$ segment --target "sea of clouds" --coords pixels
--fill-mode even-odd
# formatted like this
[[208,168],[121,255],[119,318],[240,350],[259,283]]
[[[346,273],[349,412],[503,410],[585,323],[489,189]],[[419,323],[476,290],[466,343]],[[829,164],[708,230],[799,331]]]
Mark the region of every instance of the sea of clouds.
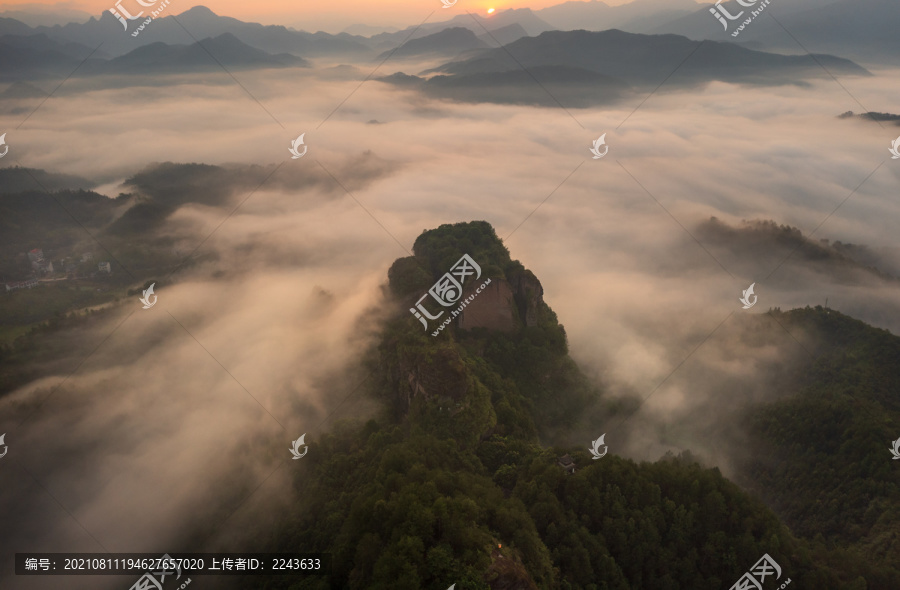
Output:
[[[163,230],[184,239],[187,252],[208,235],[198,254],[213,254],[157,290],[158,305],[143,311],[136,297],[115,308],[103,321],[59,335],[77,371],[44,377],[0,400],[3,425],[27,421],[8,435],[9,454],[0,464],[0,586],[18,589],[58,588],[58,579],[13,577],[11,555],[18,551],[183,551],[242,546],[242,532],[254,523],[264,528],[295,501],[291,475],[304,461],[290,461],[290,442],[305,432],[308,445],[340,419],[372,415],[373,407],[357,394],[366,377],[360,358],[377,336],[387,271],[396,258],[408,255],[419,233],[448,222],[488,220],[516,258],[535,273],[569,337],[571,355],[610,396],[650,397],[625,427],[581,423],[563,443],[586,447],[605,430],[611,453],[647,460],[688,448],[728,472],[730,456],[716,445],[716,424],[752,401],[761,401],[787,365],[808,362],[802,335],[783,332],[775,345],[748,345],[741,315],[822,304],[900,334],[900,288],[862,270],[849,277],[774,245],[748,249],[745,243],[704,243],[700,226],[712,217],[737,228],[746,220],[773,220],[819,238],[866,245],[897,267],[900,165],[886,150],[900,128],[836,117],[847,110],[896,110],[897,71],[874,70],[875,77],[761,88],[714,83],[689,93],[660,90],[647,99],[588,110],[442,102],[365,78],[376,64],[359,64],[356,72],[318,68],[234,73],[240,85],[223,73],[153,79],[70,80],[8,139],[20,165],[88,177],[111,198],[128,189],[121,182],[158,162],[283,166],[274,174],[318,179],[295,187],[282,178],[235,196],[240,208],[192,204],[175,211]],[[66,588],[129,588],[124,578],[70,578]],[[591,159],[591,142],[605,132],[610,152],[601,160]],[[304,132],[308,153],[297,161],[289,157],[290,142]],[[743,311],[737,298],[755,281],[757,306]],[[378,74],[416,70],[388,62]]]

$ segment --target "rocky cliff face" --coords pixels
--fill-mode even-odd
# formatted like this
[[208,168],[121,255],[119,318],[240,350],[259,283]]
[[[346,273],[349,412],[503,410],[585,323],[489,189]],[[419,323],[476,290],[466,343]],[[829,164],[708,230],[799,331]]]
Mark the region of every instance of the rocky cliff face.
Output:
[[[474,282],[465,290],[461,300],[465,300],[472,295],[476,295],[455,320],[461,329],[483,328],[505,332],[512,332],[526,326],[536,326],[543,301],[543,289],[538,279],[528,270],[514,274],[509,280],[501,278],[493,279],[477,295],[474,290],[482,285],[482,280]],[[457,350],[452,347],[438,347],[429,351],[401,358],[396,378],[406,382],[399,387],[408,408],[414,398],[421,396],[427,400],[440,398],[452,400],[462,406],[466,406],[466,398],[471,386],[464,363]]]
[[[543,300],[543,290],[538,279],[529,272],[520,274],[509,281],[502,279],[495,279],[476,296],[474,300],[463,309],[459,321],[459,327],[464,330],[479,327],[506,332],[510,332],[521,326],[537,326],[537,316]],[[465,294],[465,298],[475,293],[473,288]]]
[[[459,328],[466,329],[480,327],[507,332],[513,331],[517,326],[516,320],[518,313],[515,302],[515,296],[508,282],[503,279],[496,279],[483,289],[462,311],[459,321]],[[475,293],[473,289],[463,295],[467,297]]]
[[516,304],[520,319],[525,326],[536,326],[537,324],[540,307],[543,303],[543,289],[538,279],[530,272],[527,271],[511,280]]

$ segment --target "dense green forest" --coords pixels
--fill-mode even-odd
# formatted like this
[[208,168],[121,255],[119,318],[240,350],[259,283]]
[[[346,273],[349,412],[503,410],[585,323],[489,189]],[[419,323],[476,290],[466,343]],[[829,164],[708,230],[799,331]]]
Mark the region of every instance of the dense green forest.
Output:
[[[517,307],[535,306],[535,321],[522,321],[510,332],[451,327],[433,338],[406,309],[465,252],[495,281],[533,285],[533,275],[511,257],[488,223],[447,224],[422,234],[414,245],[415,256],[397,260],[388,275],[397,310],[367,361],[373,376],[371,394],[383,402],[381,415],[364,423],[345,422],[314,444],[298,469],[295,484],[299,501],[263,550],[332,553],[333,571],[331,577],[251,578],[241,587],[270,590],[343,588],[360,589],[490,589],[689,590],[729,588],[766,553],[776,560],[794,589],[895,590],[900,587],[897,510],[900,473],[890,459],[886,443],[899,427],[898,392],[900,339],[823,308],[780,313],[780,321],[796,330],[806,329],[820,337],[817,361],[797,372],[792,396],[776,405],[753,408],[748,428],[767,437],[766,460],[744,466],[748,480],[755,479],[759,491],[747,491],[685,453],[642,464],[610,454],[593,461],[587,449],[546,446],[554,431],[574,422],[579,413],[606,404],[602,390],[588,383],[568,355],[566,335],[552,310],[530,289]],[[556,461],[568,452],[577,468],[570,476]],[[608,413],[632,411],[608,404]]]
[[[900,570],[900,474],[898,462],[890,461],[889,441],[900,437],[900,338],[831,310],[805,308],[786,313],[774,312],[789,330],[802,329],[820,343],[812,353],[816,358],[784,386],[791,395],[782,401],[759,408],[751,415],[749,431],[761,445],[752,462],[745,466],[745,485],[759,494],[798,535],[827,541],[828,546],[850,547],[874,563]],[[873,571],[869,587],[899,587]]]

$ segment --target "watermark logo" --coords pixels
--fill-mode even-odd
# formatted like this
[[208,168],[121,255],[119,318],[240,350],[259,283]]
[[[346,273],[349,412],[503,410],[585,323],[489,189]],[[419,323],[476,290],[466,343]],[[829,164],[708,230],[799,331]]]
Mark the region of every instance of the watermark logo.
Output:
[[[743,21],[731,35],[735,38],[748,25],[769,5],[771,0],[753,0],[749,1],[741,0],[735,0],[738,4],[749,9],[757,6],[758,10],[750,10],[751,16]],[[738,14],[732,15],[725,7],[721,5],[724,0],[717,0],[716,5],[708,10],[723,26],[727,33],[729,26],[728,21],[735,21],[744,15],[745,11],[741,10]]]
[[[754,292],[755,283],[752,283],[748,289],[742,291],[743,295],[739,300],[743,305],[743,309],[749,309],[755,305],[758,299]],[[750,300],[751,295],[753,298],[752,303]]]
[[[144,573],[141,577],[129,590],[163,590],[166,577],[177,573],[175,579],[177,585],[177,580],[182,576],[180,560],[171,558],[167,552],[161,558],[152,560],[161,566],[161,571],[153,572],[151,566],[151,571]],[[191,579],[187,578],[178,589],[184,589],[190,584]]]
[[[892,155],[892,159],[900,159],[900,136],[893,143],[892,141],[892,146],[889,150]],[[1,141],[3,136],[0,136]]]
[[[298,159],[304,156],[307,151],[307,147],[304,143],[304,139],[305,133],[302,133],[297,139],[292,141],[289,151],[292,155],[292,159]],[[298,150],[298,146],[303,146],[303,151],[301,154]]]
[[[464,254],[451,268],[449,272],[445,273],[416,303],[416,308],[410,308],[410,312],[421,322],[427,332],[428,326],[426,318],[430,320],[438,320],[445,312],[443,310],[433,316],[421,302],[429,295],[442,306],[449,307],[456,305],[462,297],[463,286],[470,275],[475,275],[475,280],[479,279],[482,273],[481,268],[468,254]],[[462,311],[492,280],[488,280],[475,290],[475,294],[469,296],[454,310],[450,310],[450,314],[431,336],[435,336],[449,324],[453,318],[457,317]]]
[[[122,0],[118,0],[113,8],[109,9],[109,12],[123,25],[123,29],[127,32],[128,26],[126,19],[130,21],[136,20],[143,15],[143,11],[141,11],[136,15],[131,15],[126,9],[121,6]],[[145,5],[142,2],[141,5]]]
[[458,0],[441,0],[444,9],[454,7]]
[[[592,159],[599,159],[605,156],[608,152],[609,146],[605,143],[606,133],[605,133],[593,142],[593,147],[589,150],[594,154]],[[605,150],[601,153],[598,149],[602,146],[604,146]]]
[[1,158],[7,154],[9,147],[6,143],[5,141],[6,133],[3,133],[0,137],[0,146],[4,146],[3,151],[4,152],[0,153],[0,158]]
[[[154,306],[157,301],[157,297],[154,293],[154,289],[155,283],[152,283],[149,288],[143,291],[143,297],[139,299],[143,304],[143,309],[148,309]],[[151,303],[150,297],[154,298]]]
[[8,446],[5,445],[5,433],[1,435],[0,436],[0,444],[4,445],[3,448],[3,452],[4,453],[0,454],[0,458],[4,457],[7,454],[8,450]]
[[606,455],[608,451],[608,446],[603,446],[604,450],[602,454],[599,451],[600,446],[605,444],[605,432],[596,440],[592,441],[592,446],[589,450],[593,456],[593,460],[600,459]]
[[[893,455],[893,460],[900,460],[900,437],[896,441],[892,441],[893,446],[890,450]],[[0,442],[2,442],[2,436],[0,436]]]
[[[135,0],[140,7],[149,8],[153,7],[159,2],[161,2],[137,28],[131,35],[134,37],[138,36],[142,30],[161,14],[170,3],[171,0],[154,0],[150,1],[140,0]],[[109,8],[109,12],[123,25],[123,31],[128,32],[128,21],[134,21],[143,16],[144,12],[142,9],[134,15],[121,5],[124,0],[117,0],[113,8]]]
[[[781,578],[782,571],[779,565],[767,553],[760,560],[732,586],[730,590],[762,590],[765,580],[767,576],[773,576],[775,581]],[[780,587],[782,589],[789,585],[791,581],[789,577]]]
[[725,18],[726,18],[732,21],[736,20],[744,14],[744,10],[736,15],[732,15],[720,4],[725,0],[718,0],[715,6],[709,9],[710,13],[714,15],[723,25],[726,32],[728,28],[728,24]]
[[[307,454],[308,450],[308,446],[305,445],[305,433],[296,440],[292,442],[293,447],[289,450],[293,456],[293,460],[299,459],[303,457]],[[303,454],[299,453],[299,446],[305,446]]]

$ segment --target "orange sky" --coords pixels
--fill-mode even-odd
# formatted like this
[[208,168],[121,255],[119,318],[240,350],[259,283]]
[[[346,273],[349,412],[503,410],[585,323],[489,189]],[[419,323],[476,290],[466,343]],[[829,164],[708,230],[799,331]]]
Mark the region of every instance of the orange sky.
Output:
[[[336,0],[325,2],[318,0],[171,0],[170,9],[176,14],[184,11],[195,5],[205,5],[218,14],[266,24],[281,24],[309,30],[323,30],[334,32],[352,24],[386,25],[404,27],[421,22],[432,11],[436,12],[429,20],[436,21],[445,20],[454,15],[469,11],[485,14],[488,8],[502,9],[527,7],[538,9],[561,3],[565,0],[459,0],[456,6],[450,9],[443,9],[439,0]],[[84,11],[96,15],[112,6],[116,0],[74,0],[67,2],[24,0],[2,0],[2,10],[25,9],[30,6],[40,5],[45,10],[55,6]],[[603,0],[610,5],[626,4],[631,0]]]

